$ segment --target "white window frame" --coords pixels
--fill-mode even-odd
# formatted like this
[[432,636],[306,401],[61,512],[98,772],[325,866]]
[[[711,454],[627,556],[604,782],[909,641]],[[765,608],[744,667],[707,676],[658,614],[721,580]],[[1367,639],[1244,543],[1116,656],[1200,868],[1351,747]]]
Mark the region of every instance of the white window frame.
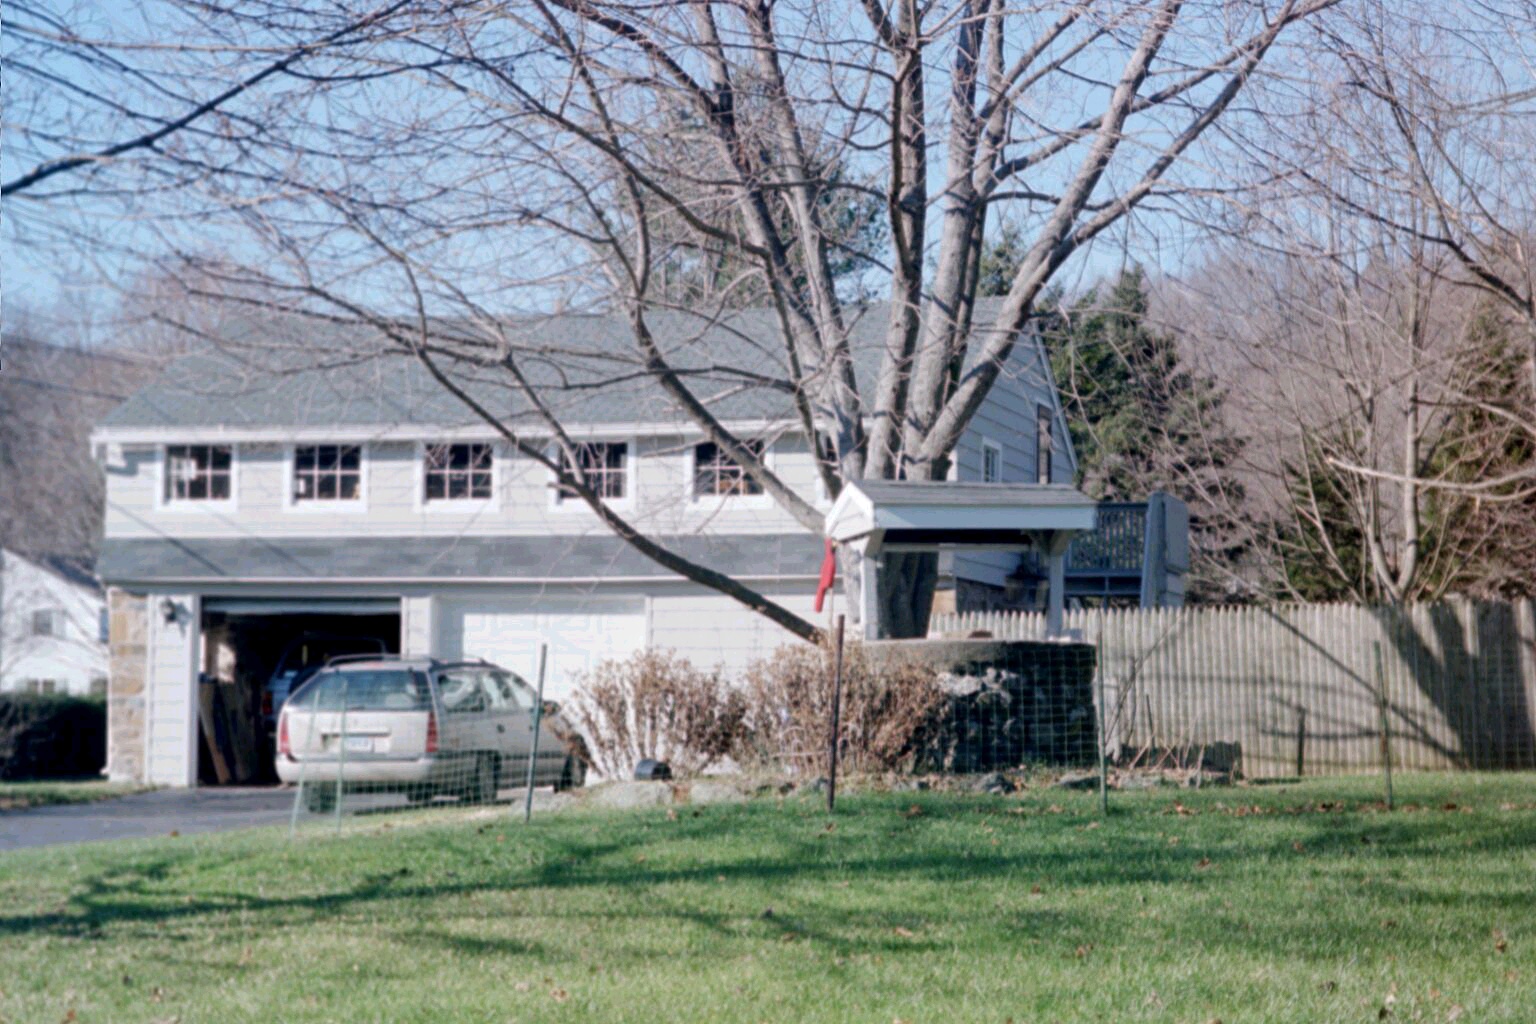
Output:
[[[621,444],[626,446],[624,477],[624,497],[604,499],[605,504],[615,509],[632,509],[636,502],[638,478],[639,446],[635,437],[610,437],[585,437],[571,438],[575,444]],[[552,468],[546,472],[548,484],[548,507],[556,512],[595,515],[593,511],[581,497],[563,498],[557,473]],[[558,463],[563,454],[557,444],[550,447],[551,456]]]
[[[205,512],[209,511],[234,512],[238,507],[241,450],[239,444],[232,442],[181,441],[158,444],[155,448],[153,482],[154,494],[154,508],[158,511],[187,512]],[[167,486],[169,469],[168,448],[187,446],[224,447],[230,449],[230,496],[224,499],[180,499],[169,496]]]
[[[699,438],[686,442],[684,485],[688,502],[691,506],[700,507],[706,506],[723,509],[760,509],[773,507],[774,502],[765,489],[760,494],[698,494],[696,490],[697,449],[700,444],[713,443],[709,438]],[[763,449],[761,457],[763,463],[770,473],[776,472],[775,444],[770,439],[762,439]],[[824,485],[820,485],[820,474],[817,473],[818,487],[824,491]]]
[[[291,443],[284,446],[284,463],[282,483],[282,507],[285,512],[300,514],[332,514],[336,513],[359,514],[367,512],[372,458],[371,446],[367,442],[355,441],[334,442],[320,441]],[[354,446],[359,449],[359,486],[358,497],[354,499],[318,499],[294,500],[294,478],[297,447],[345,447]]]
[[[985,483],[1003,483],[1004,469],[1004,450],[1002,444],[983,436],[980,441],[979,452],[978,481]],[[987,458],[989,454],[995,454],[996,462],[996,476],[989,480],[987,474]]]
[[[503,465],[507,457],[500,443],[493,440],[477,439],[455,439],[439,441],[417,441],[414,452],[414,507],[418,512],[435,513],[447,512],[460,514],[492,509],[500,507],[504,476]],[[491,492],[489,498],[448,498],[428,500],[426,496],[426,454],[429,447],[456,444],[478,444],[489,445],[491,449]]]

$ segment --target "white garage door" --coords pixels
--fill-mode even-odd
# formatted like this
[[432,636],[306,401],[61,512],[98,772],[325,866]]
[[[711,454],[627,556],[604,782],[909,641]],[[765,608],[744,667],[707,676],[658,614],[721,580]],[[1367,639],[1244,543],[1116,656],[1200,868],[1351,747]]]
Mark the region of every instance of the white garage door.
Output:
[[534,682],[540,642],[549,643],[549,661],[545,695],[555,700],[567,699],[579,675],[606,659],[624,657],[646,645],[646,629],[643,599],[537,598],[522,599],[445,599],[440,618],[441,651],[445,657],[483,658],[506,667]]

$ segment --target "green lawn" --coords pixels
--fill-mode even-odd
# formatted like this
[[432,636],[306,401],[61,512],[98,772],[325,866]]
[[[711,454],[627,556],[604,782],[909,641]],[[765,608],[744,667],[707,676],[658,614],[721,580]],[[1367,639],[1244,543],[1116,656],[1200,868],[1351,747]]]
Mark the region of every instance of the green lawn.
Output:
[[101,779],[57,780],[14,782],[0,782],[0,812],[39,806],[92,802],[144,791],[147,787],[130,784],[111,783]]
[[499,819],[449,823],[405,815],[364,819],[339,838],[318,831],[291,842],[282,830],[80,846],[0,855],[0,1021],[21,1022],[529,1021],[1128,1022],[1529,1022],[1536,1018],[1536,776],[1399,777],[1399,811],[1378,808],[1375,780],[1334,780],[1293,786],[1116,795],[1116,813],[1101,823],[1094,795],[1037,790],[1012,798],[929,793],[847,796],[834,822],[809,800],[614,815],[570,814],[522,826]]

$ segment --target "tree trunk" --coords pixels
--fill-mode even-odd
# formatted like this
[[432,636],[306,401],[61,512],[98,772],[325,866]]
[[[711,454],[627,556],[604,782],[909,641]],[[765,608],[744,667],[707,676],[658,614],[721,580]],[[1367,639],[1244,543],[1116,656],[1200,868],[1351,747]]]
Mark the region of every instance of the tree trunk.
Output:
[[938,574],[938,555],[934,553],[885,554],[878,576],[878,613],[880,617],[880,637],[894,639],[921,638],[926,636]]

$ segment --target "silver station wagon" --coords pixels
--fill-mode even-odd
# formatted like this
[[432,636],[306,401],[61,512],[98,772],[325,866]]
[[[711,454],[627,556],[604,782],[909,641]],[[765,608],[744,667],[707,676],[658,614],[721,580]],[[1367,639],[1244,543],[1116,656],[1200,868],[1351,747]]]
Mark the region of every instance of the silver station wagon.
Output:
[[[302,783],[307,809],[319,812],[333,807],[338,788],[352,792],[401,792],[417,802],[448,794],[474,802],[490,802],[502,785],[523,786],[533,745],[534,692],[518,675],[487,662],[444,662],[427,658],[360,656],[335,659],[288,698],[278,719],[275,771],[285,784]],[[560,737],[574,735],[556,712],[542,716],[534,784],[568,788],[584,783],[585,764]]]

